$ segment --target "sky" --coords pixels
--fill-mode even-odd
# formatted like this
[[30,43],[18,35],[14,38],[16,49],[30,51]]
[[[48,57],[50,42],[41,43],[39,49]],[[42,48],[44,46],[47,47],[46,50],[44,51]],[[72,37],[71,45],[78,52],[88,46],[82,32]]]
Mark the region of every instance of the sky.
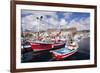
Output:
[[[67,12],[57,11],[42,11],[28,10],[23,10],[22,8],[21,13],[21,24],[24,32],[24,30],[36,31],[40,31],[44,30],[44,31],[48,29],[56,29],[65,28],[69,28],[76,27],[78,31],[83,30],[89,30],[90,28],[90,13],[82,12],[69,12],[65,11]],[[42,18],[39,17],[43,16],[42,17]],[[38,27],[39,25],[39,29]]]

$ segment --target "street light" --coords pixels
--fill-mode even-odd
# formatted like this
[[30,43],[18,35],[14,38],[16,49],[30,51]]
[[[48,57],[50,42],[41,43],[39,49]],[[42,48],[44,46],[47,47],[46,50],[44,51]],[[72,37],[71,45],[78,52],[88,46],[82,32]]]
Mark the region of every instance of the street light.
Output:
[[36,17],[38,24],[38,38],[39,40],[39,36],[40,26],[39,28],[40,23],[43,18],[43,16],[39,16],[41,17]]

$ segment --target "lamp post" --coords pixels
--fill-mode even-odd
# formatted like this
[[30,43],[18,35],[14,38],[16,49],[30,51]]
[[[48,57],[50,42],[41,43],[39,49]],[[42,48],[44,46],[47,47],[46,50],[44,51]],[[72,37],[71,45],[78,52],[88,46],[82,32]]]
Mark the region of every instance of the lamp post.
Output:
[[39,36],[40,32],[39,34],[40,28],[40,23],[43,17],[44,16],[41,16],[36,18],[38,23],[38,36],[37,34],[38,38],[39,40]]

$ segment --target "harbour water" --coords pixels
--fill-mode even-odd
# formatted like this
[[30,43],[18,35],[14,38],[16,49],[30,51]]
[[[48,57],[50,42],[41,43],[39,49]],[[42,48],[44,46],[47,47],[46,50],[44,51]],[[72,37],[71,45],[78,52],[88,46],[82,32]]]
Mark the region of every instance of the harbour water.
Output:
[[[70,56],[63,59],[63,61],[66,60],[64,61],[71,60],[69,61],[74,60],[86,60],[90,59],[90,38],[88,37],[89,38],[85,38],[81,40],[78,44],[79,45],[79,49],[78,52],[77,52],[74,54]],[[34,54],[34,52],[32,51],[28,52],[27,52],[23,54],[22,53],[21,61],[22,63],[33,62],[44,62],[57,61],[53,58],[52,53],[49,52],[49,51],[42,53]]]

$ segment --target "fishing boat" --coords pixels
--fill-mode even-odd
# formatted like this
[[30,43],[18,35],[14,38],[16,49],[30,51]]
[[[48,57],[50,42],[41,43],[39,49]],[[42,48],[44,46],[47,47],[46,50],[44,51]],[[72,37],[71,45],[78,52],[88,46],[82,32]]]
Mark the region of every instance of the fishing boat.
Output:
[[72,43],[71,44],[67,46],[67,45],[63,48],[57,50],[49,51],[53,54],[53,58],[57,60],[61,60],[70,56],[74,54],[78,51],[78,47],[79,48],[77,43],[74,42]]
[[40,29],[41,21],[43,17],[41,16],[42,17],[37,17],[38,25],[37,39],[38,40],[32,41],[29,42],[32,49],[32,50],[37,52],[38,51],[42,51],[46,50],[57,49],[65,47],[65,43],[59,39],[61,41],[59,42],[58,43],[58,39],[55,38],[54,41],[51,37],[50,39],[50,36],[44,37],[46,38],[41,38],[40,33]]
[[65,43],[60,42],[56,43],[50,43],[38,41],[36,42],[37,41],[34,42],[30,42],[31,47],[33,51],[39,51],[50,50],[57,49],[65,47]]

